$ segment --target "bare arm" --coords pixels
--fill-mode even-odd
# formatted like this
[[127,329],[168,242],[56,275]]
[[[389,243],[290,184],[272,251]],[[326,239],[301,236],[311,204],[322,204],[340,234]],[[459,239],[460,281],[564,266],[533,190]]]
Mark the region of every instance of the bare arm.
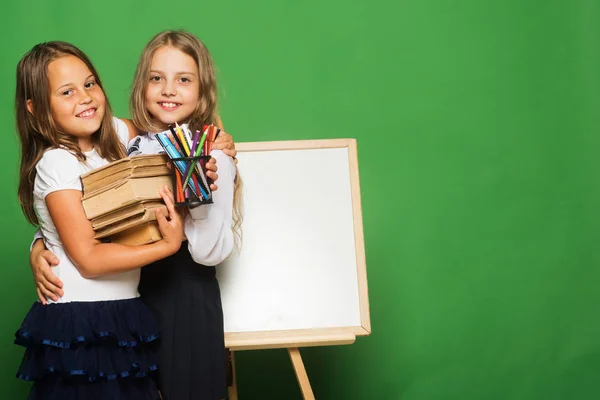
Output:
[[[129,137],[128,142],[141,133],[139,129],[134,125],[132,120],[123,118],[120,118],[126,125],[128,129],[129,133]],[[125,143],[126,147],[128,143]]]
[[84,277],[91,278],[106,274],[115,273],[139,268],[175,253],[180,247],[183,233],[181,217],[175,211],[171,193],[161,189],[161,194],[167,206],[171,220],[169,222],[159,209],[155,212],[163,239],[152,244],[139,246],[130,246],[111,243],[103,243],[95,239],[91,224],[87,219],[81,203],[81,192],[77,190],[61,190],[53,192],[47,195],[45,201],[67,254]]

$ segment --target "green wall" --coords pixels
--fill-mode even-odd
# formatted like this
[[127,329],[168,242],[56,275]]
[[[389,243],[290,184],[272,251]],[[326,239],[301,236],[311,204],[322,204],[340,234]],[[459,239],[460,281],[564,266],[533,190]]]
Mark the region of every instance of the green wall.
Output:
[[[33,229],[25,223],[16,199],[18,153],[13,126],[14,69],[20,56],[38,41],[62,39],[80,46],[96,62],[117,115],[128,116],[127,97],[138,55],[148,39],[161,29],[182,27],[191,30],[207,43],[219,68],[221,111],[227,129],[239,141],[356,137],[358,142],[373,335],[348,346],[302,350],[308,373],[318,399],[600,399],[600,252],[597,245],[600,222],[600,8],[598,0],[503,0],[306,1],[212,2],[150,0],[131,5],[123,1],[86,2],[77,1],[12,3],[3,6],[0,108],[4,142],[0,156],[3,272],[0,290],[3,317],[0,329],[0,399],[24,398],[27,387],[13,377],[22,351],[12,344],[13,335],[35,294],[26,257]],[[238,353],[238,380],[241,399],[295,399],[301,397],[285,350]]]

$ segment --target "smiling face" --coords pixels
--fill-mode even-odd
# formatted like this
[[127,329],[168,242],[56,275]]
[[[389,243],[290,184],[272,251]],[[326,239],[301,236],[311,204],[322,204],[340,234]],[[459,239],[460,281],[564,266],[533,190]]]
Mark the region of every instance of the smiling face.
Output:
[[52,118],[60,130],[67,134],[77,137],[81,151],[92,150],[92,135],[99,130],[104,116],[106,99],[103,91],[96,81],[95,77],[83,61],[73,55],[67,55],[51,61],[48,66],[48,75],[50,95],[50,106]]
[[167,129],[168,125],[176,122],[183,123],[192,115],[198,105],[200,88],[198,72],[198,66],[192,57],[171,46],[164,46],[157,49],[152,58],[149,81],[146,88],[145,97],[145,105],[148,111],[153,117],[155,125],[163,129]]

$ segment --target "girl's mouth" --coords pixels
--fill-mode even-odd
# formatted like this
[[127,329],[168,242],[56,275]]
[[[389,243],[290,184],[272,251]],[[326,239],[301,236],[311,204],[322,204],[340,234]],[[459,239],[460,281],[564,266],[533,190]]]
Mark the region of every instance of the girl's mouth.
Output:
[[76,115],[76,117],[81,118],[91,118],[95,116],[96,114],[96,109],[94,108],[90,108]]
[[172,111],[176,109],[181,105],[180,103],[168,102],[158,102],[159,106],[163,109],[167,111]]

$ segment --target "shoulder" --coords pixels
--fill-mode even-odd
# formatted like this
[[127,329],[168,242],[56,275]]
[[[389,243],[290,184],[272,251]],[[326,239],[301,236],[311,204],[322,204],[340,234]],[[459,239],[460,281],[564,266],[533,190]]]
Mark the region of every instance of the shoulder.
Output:
[[151,154],[158,153],[148,147],[152,145],[153,139],[147,134],[141,134],[132,138],[129,142],[126,147],[128,156],[133,156],[143,154]]
[[134,137],[139,134],[139,130],[135,126],[131,120],[127,119],[121,119],[113,116],[113,123],[118,136],[121,142],[126,146],[130,139]]
[[58,148],[46,151],[41,158],[36,167],[38,169],[47,169],[53,167],[61,168],[63,166],[70,167],[79,166],[79,161],[76,156],[67,149]]
[[129,142],[127,146],[127,152],[128,156],[133,156],[141,154],[157,154],[164,153],[164,150],[157,139],[155,134],[142,133],[137,136],[133,137]]
[[82,172],[82,163],[78,160],[76,156],[66,149],[53,149],[45,152],[36,166],[36,178],[35,189],[44,196],[52,191],[63,189],[75,189],[80,190],[80,182],[79,178]]

